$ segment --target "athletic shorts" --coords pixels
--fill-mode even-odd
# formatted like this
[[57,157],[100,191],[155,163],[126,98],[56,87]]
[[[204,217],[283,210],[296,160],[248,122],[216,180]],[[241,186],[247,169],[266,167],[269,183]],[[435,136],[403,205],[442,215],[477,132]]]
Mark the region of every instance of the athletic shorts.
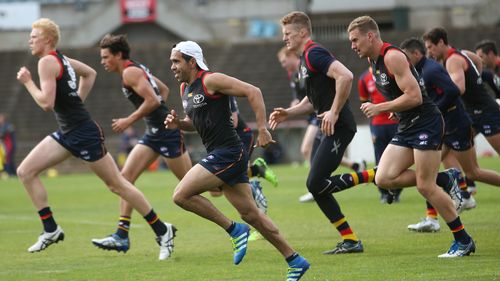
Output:
[[239,137],[241,141],[246,154],[249,159],[253,151],[254,140],[254,136],[252,131],[251,130],[249,131],[245,131],[241,132],[239,131],[237,132]]
[[473,139],[472,126],[457,126],[453,128],[446,128],[446,132],[443,141],[445,145],[453,150],[458,151],[465,151],[473,147],[474,143]]
[[398,130],[396,134],[392,139],[390,143],[396,145],[421,150],[440,150],[444,133],[444,121],[441,114],[435,114],[422,120],[419,120],[413,124],[413,126],[402,131]]
[[215,175],[228,185],[233,186],[239,183],[249,183],[247,168],[248,168],[248,158],[242,146],[234,146],[228,147],[217,148],[209,152],[207,156],[200,160],[198,163]]
[[179,129],[167,130],[160,130],[155,134],[146,134],[137,142],[147,146],[157,153],[167,158],[176,158],[182,155],[185,151],[185,145],[184,145],[182,132]]
[[104,157],[107,153],[104,143],[104,135],[100,126],[95,121],[87,121],[65,134],[59,130],[51,134],[50,136],[76,157],[88,162],[94,162]]
[[490,111],[486,112],[479,110],[474,110],[472,111],[468,111],[473,123],[473,126],[476,132],[482,134],[487,137],[495,135],[500,132],[500,111]]

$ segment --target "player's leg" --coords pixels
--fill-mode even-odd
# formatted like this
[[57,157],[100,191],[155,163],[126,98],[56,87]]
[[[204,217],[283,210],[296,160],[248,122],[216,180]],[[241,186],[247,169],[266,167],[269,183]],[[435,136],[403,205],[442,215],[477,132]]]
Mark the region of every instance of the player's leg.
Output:
[[197,164],[191,168],[178,184],[174,192],[173,199],[176,204],[183,208],[215,223],[225,229],[229,228],[231,221],[216,208],[208,199],[201,195],[203,192],[208,191],[216,187],[222,186],[224,182],[204,167],[199,164]]
[[437,187],[435,181],[438,171],[440,163],[440,155],[439,151],[431,150],[419,150],[415,149],[414,151],[417,188],[420,193],[437,209],[449,227],[454,237],[455,242],[447,253],[439,256],[442,257],[455,257],[467,255],[475,251],[475,246],[473,240],[467,233],[458,215],[452,200],[442,189]]
[[67,159],[71,156],[71,153],[67,150],[50,136],[47,136],[31,150],[29,154],[24,159],[19,166],[17,170],[18,177],[23,184],[34,205],[39,210],[48,206],[48,202],[47,197],[47,193],[38,175],[43,171]]
[[[203,162],[207,167],[197,164],[189,171],[179,183],[176,188],[173,197],[174,202],[181,207],[186,210],[194,213],[201,217],[213,222],[221,227],[230,235],[233,246],[233,262],[238,265],[242,260],[246,253],[250,229],[246,224],[234,222],[227,217],[212,204],[208,199],[201,195],[202,193],[225,185],[225,182],[211,171],[209,166],[215,163],[217,157],[213,157],[214,162]],[[246,173],[246,169],[247,165],[238,165],[237,161],[233,167],[229,167],[221,174],[227,174],[234,170],[243,175],[248,180]],[[246,157],[238,161],[246,161]],[[256,207],[255,203],[252,200],[251,204]]]
[[362,252],[363,248],[361,242],[352,229],[341,210],[340,206],[330,191],[337,183],[332,180],[331,173],[337,169],[347,147],[354,136],[354,132],[347,130],[336,130],[334,135],[328,137],[323,136],[311,163],[311,167],[306,184],[308,189],[313,195],[316,202],[333,227],[341,235],[342,240],[333,250],[325,251],[324,254],[332,254],[355,253]]
[[160,246],[159,260],[167,259],[171,254],[173,250],[173,237],[175,237],[176,228],[172,225],[168,223],[164,223],[157,215],[141,191],[140,191],[131,183],[122,176],[116,164],[110,154],[108,153],[101,158],[93,162],[86,162],[92,171],[101,178],[110,190],[124,199],[136,210],[141,214],[151,227],[157,236],[157,241]]
[[414,171],[407,169],[414,164],[413,152],[412,148],[391,144],[389,144],[384,151],[380,160],[375,178],[375,182],[380,186],[386,188],[398,188],[414,186],[416,182]]
[[[130,242],[128,236],[133,208],[127,201],[120,197],[120,216],[116,232],[104,238],[98,239],[92,239],[92,243],[96,246],[103,249],[127,252],[130,247]],[[133,184],[137,179],[150,164],[157,159],[158,154],[149,147],[138,143],[131,151],[124,164],[121,173],[125,178],[127,180]]]
[[71,153],[51,137],[47,136],[38,144],[30,152],[24,159],[17,169],[17,173],[20,180],[23,184],[34,205],[38,212],[43,225],[44,231],[39,237],[37,242],[28,249],[29,252],[37,252],[43,250],[50,245],[64,239],[64,231],[60,228],[55,221],[49,206],[47,192],[39,177],[41,172],[65,160],[71,156]]
[[314,141],[316,135],[319,129],[318,125],[309,124],[307,127],[300,147],[301,153],[306,162],[309,162],[311,158]]
[[[308,164],[308,167],[310,167],[312,160],[314,157],[321,142],[322,133],[319,130],[319,128],[316,123],[315,125],[313,124],[316,128],[315,130],[315,134],[310,134],[311,142],[312,140],[310,158],[307,158],[306,160]],[[309,192],[307,192],[299,197],[299,202],[303,203],[315,201],[313,195]],[[304,138],[306,137],[305,135]]]
[[485,136],[485,137],[488,142],[494,149],[499,155],[500,153],[500,133],[496,133],[498,134],[487,136]]
[[500,187],[500,173],[490,170],[480,168],[478,163],[475,149],[473,147],[465,151],[454,151],[453,154],[458,160],[467,178],[475,181],[479,181],[485,183],[495,186]]
[[164,160],[167,165],[167,166],[177,178],[177,179],[181,180],[188,171],[192,168],[192,164],[191,159],[188,152],[186,151],[182,154],[174,158],[169,158],[163,157]]
[[[375,159],[375,164],[378,165],[383,152],[390,141],[393,135],[388,138],[386,134],[384,129],[384,125],[378,125],[370,124],[370,129],[372,137],[372,141],[374,149]],[[389,193],[386,189],[377,186],[380,194],[380,202],[384,204],[389,203],[392,199]]]
[[[257,208],[252,197],[250,187],[248,183],[240,183],[233,186],[224,186],[224,194],[228,200],[237,210],[243,220],[251,225],[261,233],[282,255],[288,263],[289,267],[295,270],[295,277],[302,276],[309,267],[309,263],[302,257],[295,252],[280,233],[279,230],[271,219]],[[293,280],[298,280],[298,278]]]
[[254,227],[274,246],[280,251],[284,257],[289,257],[294,251],[293,250],[280,234],[278,229],[269,217],[259,210],[253,199],[250,186],[248,183],[240,183],[233,186],[224,186],[224,195],[228,200],[237,210],[243,220]]

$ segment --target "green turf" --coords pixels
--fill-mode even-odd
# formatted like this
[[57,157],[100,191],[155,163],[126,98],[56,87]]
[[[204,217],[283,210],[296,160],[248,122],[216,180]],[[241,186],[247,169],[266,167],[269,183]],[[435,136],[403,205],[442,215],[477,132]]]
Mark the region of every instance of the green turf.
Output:
[[[51,246],[43,252],[31,254],[26,250],[36,239],[42,228],[35,210],[19,181],[14,179],[0,181],[0,280],[284,280],[286,265],[281,256],[265,241],[251,242],[246,258],[238,267],[232,264],[231,245],[226,233],[215,225],[175,206],[171,200],[171,195],[176,183],[171,172],[144,173],[138,184],[163,219],[173,223],[179,228],[172,259],[161,262],[157,260],[158,250],[153,233],[138,214],[134,214],[131,236],[131,249],[127,254],[105,251],[95,248],[89,241],[93,238],[100,238],[113,232],[118,218],[118,201],[95,176],[89,174],[61,176],[51,179],[42,179],[48,188],[50,205],[59,224],[64,228],[66,239],[61,243]],[[414,188],[404,190],[400,203],[389,206],[378,203],[378,194],[374,185],[362,185],[336,195],[347,219],[364,244],[365,254],[326,256],[320,253],[331,248],[341,239],[314,203],[298,203],[298,197],[304,193],[307,170],[303,167],[275,166],[280,182],[278,189],[263,183],[269,203],[269,213],[293,247],[308,259],[312,267],[302,280],[500,280],[500,189],[480,183],[477,197],[478,207],[474,210],[466,212],[461,216],[466,228],[476,241],[477,252],[474,256],[451,260],[441,260],[436,257],[447,250],[453,238],[441,220],[442,231],[434,234],[411,233],[405,228],[408,224],[417,222],[424,214],[425,204]],[[223,198],[211,199],[231,218],[238,219],[236,213]],[[481,165],[499,171],[500,161],[499,157],[480,160]]]

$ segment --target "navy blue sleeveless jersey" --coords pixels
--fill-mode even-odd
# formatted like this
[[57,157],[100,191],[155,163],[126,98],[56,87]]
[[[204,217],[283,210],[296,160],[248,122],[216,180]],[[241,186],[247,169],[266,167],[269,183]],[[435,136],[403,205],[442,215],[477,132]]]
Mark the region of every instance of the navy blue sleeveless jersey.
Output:
[[446,123],[445,130],[453,129],[457,126],[470,126],[472,121],[466,111],[462,101],[459,97],[461,92],[451,79],[443,66],[434,60],[423,57],[415,66],[415,68],[424,81],[426,90],[429,96],[436,104],[440,110]]
[[[306,94],[318,115],[331,109],[336,93],[336,80],[327,76],[329,67],[336,59],[328,50],[311,40],[306,43],[303,54],[300,59],[299,76],[299,82],[306,87]],[[339,117],[335,125],[335,128],[347,128],[356,131],[356,126],[353,115],[349,106],[349,100],[347,100],[340,112]]]
[[292,94],[293,98],[298,98],[296,99],[302,100],[307,95],[307,91],[305,83],[305,80],[301,80],[299,76],[299,71],[292,73],[290,79],[290,85],[292,90]]
[[500,99],[500,77],[497,75],[492,71],[488,69],[483,69],[481,76],[485,85],[487,85],[491,90],[493,92],[496,99]]
[[[465,91],[461,96],[469,113],[472,114],[476,111],[491,111],[493,112],[498,111],[498,105],[490,95],[488,94],[482,79],[481,75],[476,67],[468,57],[464,53],[459,50],[451,47],[448,51],[446,59],[453,55],[458,55],[464,58],[467,63],[467,68],[464,73],[465,77]],[[444,61],[445,65],[446,65],[446,60]]]
[[184,83],[182,87],[182,101],[185,112],[192,122],[208,152],[218,148],[224,147],[241,146],[241,142],[233,125],[229,101],[229,96],[220,93],[208,94],[203,82],[204,76],[210,73],[205,71],[200,71],[196,79],[189,85]]
[[236,97],[232,96],[229,97],[230,101],[230,105],[231,113],[237,113],[238,117],[238,123],[236,127],[237,134],[240,135],[243,133],[251,132],[251,130],[244,120],[243,119],[240,114],[238,106],[236,99]]
[[[399,119],[399,125],[398,130],[403,131],[412,127],[417,121],[428,117],[433,118],[433,116],[441,113],[437,107],[432,101],[427,94],[424,87],[424,83],[407,57],[408,65],[412,74],[418,83],[419,85],[422,97],[422,104],[407,110],[399,112],[394,112]],[[387,68],[385,64],[384,59],[386,52],[391,49],[397,50],[406,56],[402,50],[395,46],[388,43],[384,43],[380,53],[376,61],[370,61],[375,81],[376,86],[380,93],[388,100],[393,100],[404,94],[397,84],[394,76]]]
[[[145,77],[153,89],[155,93],[156,97],[160,102],[160,106],[158,107],[143,118],[146,124],[146,129],[148,134],[154,135],[160,130],[166,130],[164,125],[164,121],[169,112],[169,110],[162,98],[158,87],[154,78],[148,68],[141,64],[137,62],[128,59],[125,63],[125,68],[130,67],[136,67],[140,68],[143,72]],[[144,98],[139,95],[134,91],[132,87],[122,84],[122,91],[124,96],[133,104],[135,108],[139,108],[142,104],[144,102]]]
[[81,124],[87,121],[92,121],[89,113],[85,108],[83,103],[78,93],[77,77],[73,68],[63,54],[58,51],[53,51],[48,54],[56,57],[61,67],[61,71],[56,79],[56,95],[54,109],[56,120],[62,133],[67,133],[79,126]]

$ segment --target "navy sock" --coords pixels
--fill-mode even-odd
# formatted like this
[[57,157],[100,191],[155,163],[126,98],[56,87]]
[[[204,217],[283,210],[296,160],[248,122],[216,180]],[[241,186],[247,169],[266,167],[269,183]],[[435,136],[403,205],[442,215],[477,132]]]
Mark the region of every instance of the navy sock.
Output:
[[127,216],[121,216],[119,220],[119,222],[116,233],[120,238],[127,238],[128,236],[130,225],[130,220],[131,218]]
[[167,231],[167,229],[165,225],[158,217],[154,210],[152,209],[144,218],[148,223],[151,227],[157,236],[161,236],[165,234]]
[[299,256],[297,252],[294,252],[292,255],[286,258],[286,262],[289,263]]
[[351,167],[351,169],[357,172],[360,166],[360,164],[358,163],[354,163]]
[[436,179],[436,184],[445,190],[445,192],[449,193],[450,189],[448,186],[448,183],[450,179],[447,173],[445,172],[439,172]]
[[453,235],[455,240],[463,244],[467,244],[471,242],[471,238],[465,230],[464,226],[461,222],[460,217],[457,217],[456,219],[451,222],[447,224],[452,232]]
[[46,232],[53,232],[57,229],[57,225],[53,217],[53,216],[49,206],[38,211],[40,218],[42,221],[45,233]]
[[236,225],[237,224],[233,221],[230,226],[226,229],[226,232],[229,234],[231,234],[234,229],[235,229]]

